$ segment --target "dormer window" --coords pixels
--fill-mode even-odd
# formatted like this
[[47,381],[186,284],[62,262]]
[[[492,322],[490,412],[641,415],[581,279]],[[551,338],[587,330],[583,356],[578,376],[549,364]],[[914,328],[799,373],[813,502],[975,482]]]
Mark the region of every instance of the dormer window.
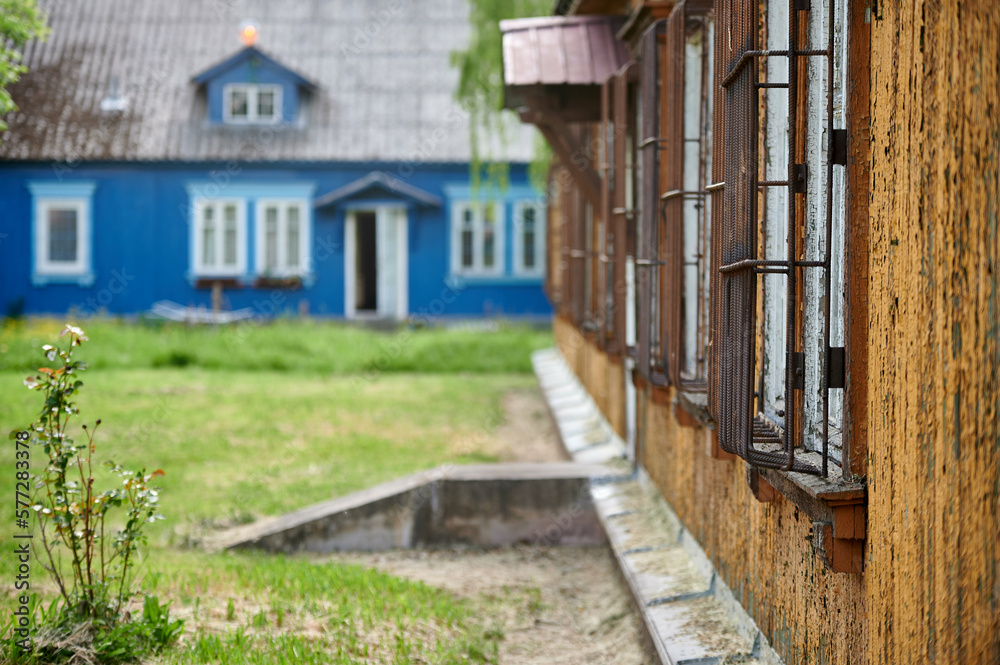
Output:
[[300,113],[305,93],[314,92],[317,88],[316,84],[272,58],[253,45],[250,45],[192,78],[192,83],[204,87],[207,100],[207,123],[243,126],[288,124],[293,125],[302,121]]
[[229,84],[224,87],[224,122],[229,123],[272,123],[281,120],[281,95],[282,87],[278,85],[248,84]]

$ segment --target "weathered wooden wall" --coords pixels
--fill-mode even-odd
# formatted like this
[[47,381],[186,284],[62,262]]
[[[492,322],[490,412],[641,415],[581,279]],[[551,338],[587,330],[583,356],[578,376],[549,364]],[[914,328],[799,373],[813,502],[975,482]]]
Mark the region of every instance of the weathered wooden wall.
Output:
[[613,358],[599,349],[595,343],[585,338],[567,318],[557,316],[553,321],[553,327],[556,344],[569,365],[574,371],[605,417],[618,434],[624,438],[626,422],[624,385],[624,366],[620,359]]
[[609,356],[607,366],[607,390],[608,394],[605,412],[606,417],[614,430],[623,440],[627,438],[626,425],[625,367],[622,358]]
[[[643,464],[674,510],[712,559],[717,569],[787,664],[810,663],[829,665],[859,665],[865,663],[865,577],[830,573],[815,555],[810,542],[811,519],[788,501],[772,504],[757,503],[746,486],[743,461],[720,461],[710,457],[706,429],[679,425],[673,405],[647,404],[646,442]],[[558,316],[554,321],[556,344],[596,401],[604,389],[608,408],[624,417],[624,395],[613,396],[602,376],[622,376],[612,371],[603,375],[594,369],[616,366],[566,320]]]
[[1000,440],[1000,354],[998,194],[1000,184],[1000,6],[993,0],[960,3],[953,0],[893,0],[877,4],[871,27],[872,198],[870,202],[869,493],[868,627],[870,663],[1000,663],[1000,516],[998,512]]
[[681,426],[676,419],[674,405],[648,404],[644,466],[676,513],[709,555],[720,574],[787,664],[861,665],[866,662],[865,599],[865,576],[829,573],[810,545],[811,519],[786,500],[775,503],[757,503],[745,483],[745,464],[742,460],[722,461],[709,457],[706,429]]

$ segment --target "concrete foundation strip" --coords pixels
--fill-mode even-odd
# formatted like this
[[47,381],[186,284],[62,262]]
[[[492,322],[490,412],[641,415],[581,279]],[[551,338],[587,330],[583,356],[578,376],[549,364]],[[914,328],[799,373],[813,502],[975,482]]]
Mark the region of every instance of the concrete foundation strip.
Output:
[[[637,467],[636,472],[611,484],[591,482],[589,486],[594,507],[642,621],[652,652],[660,663],[674,665],[711,665],[740,662],[750,664],[783,665],[750,617],[736,599],[698,543],[683,526],[642,469]],[[584,389],[556,349],[533,353],[533,363],[545,398]],[[598,460],[611,465],[620,464],[625,452],[625,444],[607,424],[593,400],[587,399],[593,416],[612,432],[612,441],[605,448],[606,459]],[[561,435],[571,426],[561,418],[561,410],[549,407]],[[599,461],[590,456],[584,457],[580,451],[567,450],[575,460]],[[560,379],[573,387],[560,386]]]

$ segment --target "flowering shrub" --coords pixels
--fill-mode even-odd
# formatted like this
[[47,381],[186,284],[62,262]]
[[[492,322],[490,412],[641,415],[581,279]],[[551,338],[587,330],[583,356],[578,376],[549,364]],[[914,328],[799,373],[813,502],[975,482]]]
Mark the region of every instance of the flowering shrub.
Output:
[[[33,476],[34,484],[30,507],[37,517],[45,559],[43,565],[57,586],[64,602],[58,613],[47,613],[50,625],[41,629],[65,650],[66,634],[85,635],[78,645],[92,651],[95,644],[109,646],[122,657],[130,650],[108,636],[143,634],[135,630],[120,630],[130,620],[126,608],[138,592],[133,579],[138,546],[145,544],[144,525],[163,518],[158,512],[158,490],[149,483],[164,471],[129,470],[109,460],[103,463],[118,480],[115,487],[101,491],[94,484],[93,457],[96,452],[95,435],[102,421],[82,425],[82,441],[71,437],[70,422],[80,413],[73,399],[84,385],[79,375],[87,369],[87,363],[73,359],[74,349],[89,340],[82,329],[67,325],[59,337],[69,339],[67,349],[45,344],[42,349],[45,359],[56,366],[39,368],[36,374],[23,380],[27,388],[44,394],[44,403],[38,417],[26,430],[29,443],[44,451],[45,469]],[[165,619],[157,600],[147,598],[145,616],[150,615],[168,626],[167,632],[175,638],[183,624]],[[14,431],[10,438],[24,440],[24,432]],[[157,613],[151,610],[149,601],[156,605]],[[41,646],[36,635],[36,650]]]

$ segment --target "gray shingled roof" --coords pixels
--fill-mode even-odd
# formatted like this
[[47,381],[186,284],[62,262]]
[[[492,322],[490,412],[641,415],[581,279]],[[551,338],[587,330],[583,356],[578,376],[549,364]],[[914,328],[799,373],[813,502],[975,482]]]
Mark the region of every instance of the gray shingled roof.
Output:
[[[31,69],[11,91],[21,110],[8,116],[9,130],[0,137],[0,160],[218,160],[374,160],[424,162],[466,162],[470,157],[467,118],[452,97],[458,74],[449,64],[449,52],[464,46],[469,36],[467,0],[46,0],[40,4],[50,11],[51,34],[47,43],[27,46],[24,63]],[[190,78],[240,50],[239,24],[250,17],[261,27],[257,47],[318,85],[303,111],[303,123],[278,130],[211,126],[206,123],[205,97]],[[502,157],[515,161],[531,160],[531,130],[513,122]],[[127,103],[125,112],[102,112],[101,105],[114,76]]]

